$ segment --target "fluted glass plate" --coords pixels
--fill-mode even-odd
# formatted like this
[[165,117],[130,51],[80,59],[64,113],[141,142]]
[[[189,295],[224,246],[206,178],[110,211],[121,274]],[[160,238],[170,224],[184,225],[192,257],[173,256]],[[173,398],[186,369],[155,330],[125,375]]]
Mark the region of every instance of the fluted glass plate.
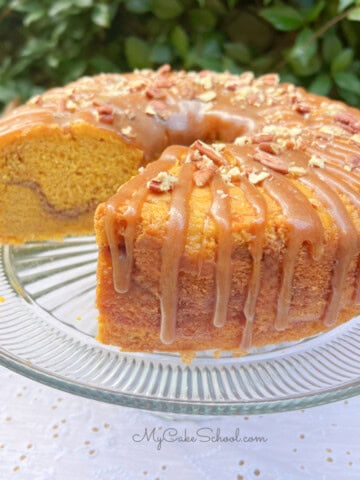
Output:
[[245,357],[235,358],[227,354],[215,359],[212,352],[201,353],[190,365],[185,365],[177,354],[147,354],[122,352],[117,348],[100,344],[95,340],[97,312],[94,305],[95,297],[97,248],[93,237],[78,237],[59,242],[38,242],[17,246],[5,246],[1,248],[0,278],[0,363],[31,378],[63,390],[102,401],[134,407],[165,412],[191,414],[234,414],[282,411],[316,405],[360,394],[360,318],[356,318],[340,327],[311,339],[293,344],[279,345],[269,350],[255,351]]

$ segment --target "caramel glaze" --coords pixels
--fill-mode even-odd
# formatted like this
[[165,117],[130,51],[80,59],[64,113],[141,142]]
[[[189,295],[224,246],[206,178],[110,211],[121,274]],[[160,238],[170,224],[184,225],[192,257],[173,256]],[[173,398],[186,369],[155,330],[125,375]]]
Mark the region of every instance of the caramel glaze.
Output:
[[[105,221],[113,262],[114,284],[117,291],[126,292],[131,286],[132,253],[136,223],[141,218],[141,208],[148,192],[149,180],[161,172],[168,172],[174,164],[179,166],[177,183],[164,193],[171,196],[167,229],[162,250],[162,262],[159,291],[160,297],[161,323],[160,336],[163,343],[172,343],[176,336],[176,318],[178,302],[178,278],[181,259],[184,254],[189,213],[189,202],[193,188],[209,188],[211,193],[208,217],[212,218],[216,228],[215,283],[214,326],[221,328],[226,322],[228,306],[232,285],[232,272],[231,261],[234,244],[232,232],[231,188],[240,188],[253,210],[252,237],[249,246],[252,264],[243,311],[245,321],[240,349],[251,349],[253,324],[256,320],[256,304],[261,289],[262,267],[267,220],[267,202],[265,194],[277,203],[285,220],[286,237],[280,272],[280,283],[274,328],[280,331],[289,328],[293,280],[298,255],[305,247],[314,261],[322,258],[325,242],[323,226],[314,202],[320,202],[332,217],[337,234],[337,242],[328,297],[322,316],[323,323],[329,327],[335,324],[344,302],[342,295],[347,280],[356,261],[353,284],[353,302],[360,301],[360,244],[356,225],[360,204],[360,113],[337,102],[307,94],[303,90],[287,85],[285,94],[279,94],[279,104],[266,102],[268,87],[247,78],[246,110],[240,105],[241,116],[219,110],[228,100],[202,113],[204,125],[212,124],[213,138],[222,139],[221,127],[233,121],[230,137],[241,131],[235,145],[215,144],[211,146],[196,141],[190,148],[174,147],[167,149],[158,162],[151,164],[141,175],[124,186],[107,205]],[[119,215],[116,209],[130,197],[135,192],[128,202],[133,208],[120,215],[127,225],[122,232],[125,251],[120,255],[116,219]],[[188,121],[185,128],[193,127],[196,137],[207,137],[206,128],[199,129],[195,119],[197,114],[187,101],[178,108],[185,110]],[[314,199],[309,198],[300,189],[301,184],[314,195]],[[278,88],[271,77],[269,81],[275,98]],[[265,94],[250,102],[249,97],[255,92]],[[180,127],[175,137],[187,143],[190,137],[179,136]],[[172,125],[183,121],[176,113]]]
[[[358,221],[360,178],[360,112],[343,104],[310,94],[290,84],[279,84],[277,76],[271,74],[255,79],[250,72],[239,76],[205,71],[198,73],[172,72],[167,65],[155,72],[146,70],[124,75],[101,75],[91,78],[84,78],[63,88],[54,89],[32,99],[24,106],[15,109],[0,120],[0,136],[4,139],[18,132],[30,132],[32,128],[41,125],[69,130],[74,123],[84,122],[112,132],[143,151],[145,163],[155,158],[170,145],[189,145],[196,140],[234,142],[238,145],[205,147],[197,142],[189,149],[178,147],[165,151],[160,160],[148,166],[145,171],[122,187],[106,204],[105,227],[112,258],[115,291],[124,294],[130,289],[134,258],[134,242],[143,204],[149,192],[149,182],[172,169],[175,165],[179,166],[177,183],[162,187],[156,194],[170,196],[169,216],[162,251],[162,263],[159,288],[161,317],[161,341],[171,343],[175,339],[179,266],[184,252],[189,213],[189,202],[193,188],[209,188],[212,198],[208,213],[216,227],[217,244],[215,274],[216,296],[212,323],[220,329],[226,321],[228,303],[232,286],[231,259],[234,246],[232,236],[231,188],[241,188],[253,210],[252,240],[248,246],[253,265],[243,310],[245,324],[241,346],[245,351],[251,347],[253,324],[256,320],[256,305],[261,286],[263,252],[267,219],[267,204],[264,193],[277,203],[286,221],[286,248],[282,257],[280,287],[274,329],[281,330],[288,328],[292,296],[292,285],[297,256],[304,245],[314,260],[323,256],[324,236],[322,224],[316,209],[300,189],[300,183],[314,194],[314,198],[331,213],[337,233],[337,248],[333,260],[333,270],[327,305],[323,313],[323,322],[329,326],[333,325],[343,304],[342,293],[352,265],[360,265],[358,233],[355,225]],[[360,302],[360,276],[358,267],[354,277],[354,301]],[[237,170],[233,179],[229,174],[235,166]]]

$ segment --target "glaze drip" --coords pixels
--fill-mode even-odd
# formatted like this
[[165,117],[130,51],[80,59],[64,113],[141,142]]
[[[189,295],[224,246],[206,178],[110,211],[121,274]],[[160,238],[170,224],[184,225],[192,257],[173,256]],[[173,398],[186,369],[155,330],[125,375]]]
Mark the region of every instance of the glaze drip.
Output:
[[252,343],[252,337],[253,323],[255,315],[256,304],[260,290],[261,274],[261,263],[263,251],[264,236],[264,232],[266,221],[267,210],[266,203],[263,197],[256,187],[249,182],[244,176],[240,183],[240,187],[255,211],[255,216],[253,224],[253,239],[250,245],[250,251],[253,263],[252,270],[249,281],[248,290],[244,307],[244,313],[246,321],[242,337],[240,348],[245,351],[250,350]]
[[292,290],[291,289],[297,257],[302,246],[306,243],[310,245],[313,258],[317,260],[320,256],[323,243],[323,229],[320,221],[306,197],[291,183],[287,181],[279,175],[274,174],[271,179],[265,180],[264,185],[265,190],[279,203],[285,216],[288,227],[287,247],[284,256],[282,266],[282,275],[275,324],[276,330],[283,330],[287,328],[289,323],[289,312],[291,301]]
[[[155,163],[150,163],[143,173],[133,178],[126,184],[111,198],[106,202],[106,213],[104,217],[104,224],[112,259],[113,271],[113,279],[115,291],[119,293],[125,293],[129,290],[131,282],[131,276],[133,265],[133,251],[136,226],[140,219],[142,205],[148,194],[147,182],[149,181],[160,172],[169,170],[174,164],[174,159],[170,158],[161,160]],[[126,209],[121,215],[119,212],[119,207],[123,206],[126,203]],[[121,227],[119,223],[119,214],[122,225],[122,232],[119,231]]]
[[167,233],[163,243],[160,280],[160,297],[161,319],[160,339],[163,343],[168,344],[172,343],[175,338],[176,323],[178,303],[178,282],[180,263],[184,250],[185,246],[189,212],[189,201],[192,190],[192,179],[194,167],[192,163],[184,163],[181,167],[178,176],[178,182],[172,194],[168,220],[167,225]]
[[215,307],[214,312],[213,323],[215,327],[223,327],[226,321],[227,312],[231,289],[231,277],[232,273],[231,264],[232,242],[231,210],[229,193],[227,184],[222,180],[220,175],[216,174],[213,179],[210,186],[212,197],[212,201],[210,213],[215,222],[217,231],[217,247],[216,270],[215,276],[216,284]]

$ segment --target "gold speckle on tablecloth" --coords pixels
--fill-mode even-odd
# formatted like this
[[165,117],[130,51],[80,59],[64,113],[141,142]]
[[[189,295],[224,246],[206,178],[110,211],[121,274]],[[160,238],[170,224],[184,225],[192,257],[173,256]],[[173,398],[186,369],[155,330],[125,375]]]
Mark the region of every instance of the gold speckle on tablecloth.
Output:
[[260,476],[260,472],[261,473],[259,469],[255,469],[254,471],[254,475],[256,476]]
[[5,297],[4,296],[0,296],[0,304],[4,303],[5,301]]
[[91,444],[92,443],[88,440],[83,443],[87,446]]
[[81,321],[82,319],[82,318],[80,315],[76,317],[77,322],[78,321]]
[[166,470],[167,468],[166,464],[165,466],[164,464],[161,468],[163,469],[161,470]]
[[26,456],[25,455],[21,455],[19,458],[20,461],[24,461],[26,458]]
[[299,438],[302,440],[306,439],[305,438],[305,435],[304,434],[300,434]]
[[332,449],[331,448],[327,448],[326,451],[328,453],[332,453]]
[[327,457],[326,460],[328,463],[332,463],[333,462],[333,458],[331,457]]
[[237,480],[244,480],[244,479],[243,475],[237,475]]
[[99,432],[99,428],[95,427],[93,427],[92,430],[92,432],[96,433]]
[[56,439],[59,437],[59,434],[55,433],[54,435],[53,433],[53,438]]
[[108,423],[104,423],[104,427],[105,429],[109,429],[110,428],[110,424]]
[[33,445],[32,444],[28,444],[27,447],[27,449],[32,449]]
[[13,469],[14,472],[16,472],[20,470],[20,467],[19,466],[15,466]]
[[240,466],[243,466],[245,462],[244,460],[240,460],[239,463]]
[[89,455],[94,455],[95,454],[95,450],[89,450]]

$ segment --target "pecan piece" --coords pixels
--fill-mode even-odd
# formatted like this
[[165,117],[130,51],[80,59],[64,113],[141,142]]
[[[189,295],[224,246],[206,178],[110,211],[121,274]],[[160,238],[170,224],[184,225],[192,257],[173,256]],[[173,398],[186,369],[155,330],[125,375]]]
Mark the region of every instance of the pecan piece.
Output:
[[163,75],[167,74],[171,72],[171,66],[169,64],[165,64],[157,70],[157,74],[159,75]]
[[145,92],[145,93],[147,97],[154,99],[161,99],[165,97],[166,95],[166,93],[161,89],[154,87],[148,86]]
[[310,106],[304,103],[298,103],[295,107],[295,111],[301,114],[305,114],[310,113],[311,109]]
[[270,168],[275,171],[281,173],[288,173],[289,169],[288,170],[288,166],[285,161],[278,157],[263,151],[259,151],[254,154],[253,159],[257,161],[263,165]]
[[177,178],[166,171],[162,171],[164,172],[159,172],[159,174],[148,182],[147,181],[147,186],[149,190],[155,193],[163,193],[171,191],[177,182]]
[[336,123],[340,124],[342,128],[352,134],[355,134],[360,132],[360,120],[354,115],[350,113],[346,112],[339,112],[335,115],[334,119]]
[[275,143],[269,143],[265,142],[259,144],[258,148],[262,151],[275,155],[279,154],[281,151],[281,147]]
[[216,169],[215,165],[213,165],[213,167],[209,166],[195,171],[193,175],[193,179],[196,186],[200,187],[204,187],[212,178],[214,174]]
[[214,149],[200,140],[197,140],[192,144],[190,148],[193,150],[197,150],[198,151],[202,154],[207,156],[209,158],[217,165],[224,165],[225,161],[221,155]]

